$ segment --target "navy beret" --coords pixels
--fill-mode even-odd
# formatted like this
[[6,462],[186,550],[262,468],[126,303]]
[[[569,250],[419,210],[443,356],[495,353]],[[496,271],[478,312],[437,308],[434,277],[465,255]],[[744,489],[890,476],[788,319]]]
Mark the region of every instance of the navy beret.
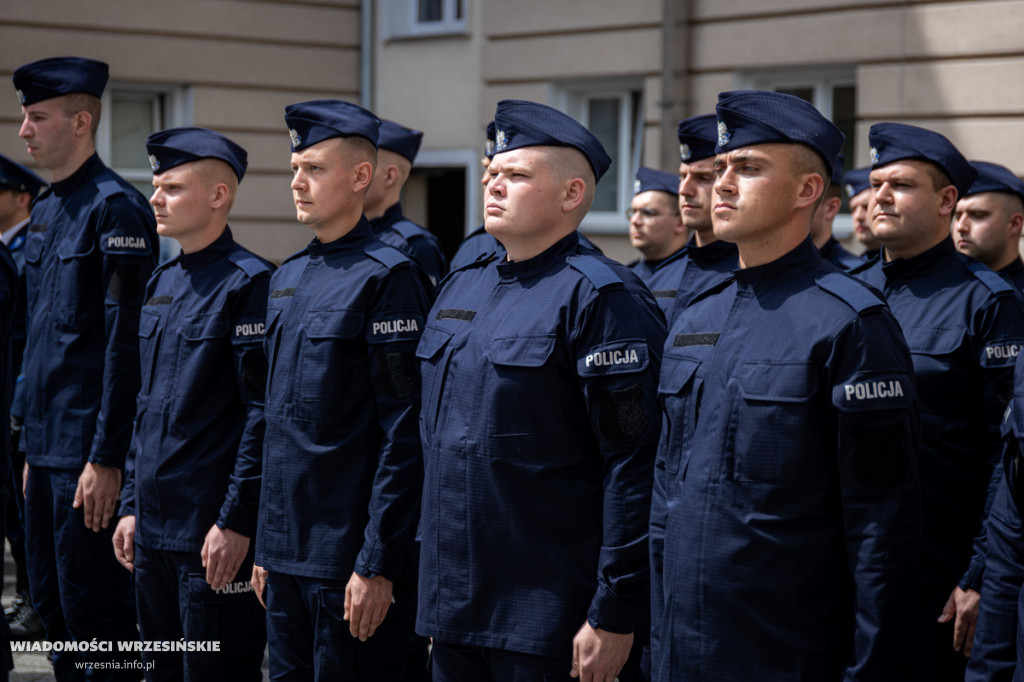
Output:
[[841,153],[836,157],[836,161],[831,174],[830,183],[838,187],[843,183],[844,175],[845,157]]
[[0,154],[0,188],[28,192],[34,197],[38,195],[41,188],[47,183],[26,167]]
[[907,124],[892,122],[883,122],[872,125],[869,131],[869,138],[872,168],[877,168],[902,160],[917,160],[929,162],[941,168],[951,180],[959,196],[963,196],[974,182],[977,172],[949,139],[936,132]]
[[569,116],[549,106],[524,100],[503,100],[498,103],[495,115],[495,154],[530,146],[558,146],[575,148],[586,157],[595,175],[595,180],[599,180],[607,170],[612,161],[596,136],[584,126]]
[[381,121],[371,112],[353,103],[339,100],[315,100],[289,105],[285,111],[285,120],[289,130],[292,152],[298,152],[327,139],[338,137],[360,136],[377,146]]
[[751,90],[747,91],[729,91],[720,93],[716,111],[718,122],[717,154],[748,146],[767,143],[793,143],[802,144],[815,150],[824,162],[830,178],[845,137],[842,132],[812,105],[801,98],[783,93],[764,91]]
[[204,159],[218,159],[230,165],[241,182],[247,167],[247,152],[240,146],[220,133],[201,127],[179,127],[156,132],[150,135],[145,143],[154,175],[158,175],[179,165]]
[[45,100],[72,93],[85,93],[99,98],[102,94],[109,77],[109,68],[106,63],[86,58],[76,57],[58,57],[45,59],[27,64],[17,69],[13,75],[13,81],[21,104],[27,106]]
[[714,156],[717,139],[717,118],[715,114],[706,114],[685,119],[679,122],[677,135],[680,146],[680,160],[687,163],[697,161]]
[[978,161],[971,161],[972,165],[978,174],[976,179],[969,189],[963,196],[970,196],[976,194],[988,192],[999,192],[1017,194],[1024,202],[1024,182],[1006,167],[993,163]]
[[870,188],[870,167],[862,167],[853,169],[845,173],[844,179],[846,194],[851,198]]
[[641,166],[637,171],[634,183],[634,195],[644,192],[651,191],[659,191],[668,193],[674,196],[678,196],[678,191],[680,182],[679,177],[675,174],[666,172],[649,167]]
[[486,128],[485,149],[485,155],[488,159],[493,158],[495,151],[495,142],[496,132],[495,123],[492,119],[488,124]]
[[423,135],[423,131],[412,130],[388,120],[381,120],[377,145],[379,149],[387,149],[402,156],[413,163],[419,150]]

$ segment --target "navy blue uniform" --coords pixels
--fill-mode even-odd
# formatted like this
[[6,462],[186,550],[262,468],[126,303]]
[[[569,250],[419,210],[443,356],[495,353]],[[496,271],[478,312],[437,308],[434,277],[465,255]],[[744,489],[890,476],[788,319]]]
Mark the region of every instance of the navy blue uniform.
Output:
[[653,679],[665,682],[684,680],[889,680],[910,681],[919,572],[920,522],[916,473],[917,419],[911,361],[895,321],[877,295],[823,261],[810,239],[774,262],[741,270],[711,290],[695,297],[668,333],[659,387],[665,414],[657,456],[651,518]]
[[505,250],[499,241],[486,231],[482,224],[464,239],[450,263],[450,270],[454,271],[473,262],[481,257],[504,254]]
[[266,634],[262,607],[251,590],[252,552],[228,586],[216,592],[210,589],[199,555],[207,532],[214,525],[254,538],[258,508],[264,427],[263,402],[267,365],[263,349],[263,334],[272,265],[235,243],[228,228],[217,240],[199,252],[181,255],[158,268],[148,284],[139,329],[142,382],[132,446],[127,459],[120,514],[136,517],[135,589],[140,630],[144,640],[222,641],[221,653],[147,653],[143,660],[155,662],[151,679],[181,679],[183,658],[189,679],[222,679],[229,670],[238,679],[259,679]]
[[24,410],[23,378],[21,372],[26,334],[26,287],[24,275],[24,247],[30,222],[26,220],[8,244],[9,251],[17,270],[17,285],[12,314],[10,338],[10,378],[12,385],[8,394],[12,424],[17,423],[17,430],[12,430],[8,451],[11,483],[7,486],[6,517],[6,533],[17,573],[16,586],[19,595],[27,600],[29,591],[25,552],[23,479],[22,475],[25,461],[25,457],[19,443]]
[[640,259],[626,266],[634,272],[651,291],[667,319],[668,319],[675,304],[682,277],[687,267],[688,260],[687,255],[688,246],[686,246],[664,259],[654,260]]
[[[19,284],[19,271],[8,247],[0,243],[0,425],[9,423],[9,409],[14,383],[15,368],[12,355],[13,341],[17,303],[20,297]],[[5,619],[0,628],[0,680],[8,680],[8,671],[14,666],[9,644],[10,640],[10,629]],[[13,453],[9,439],[0,439],[0,489],[11,489],[11,457]],[[11,524],[20,526],[16,505],[0,505],[0,528]]]
[[484,259],[451,274],[443,284],[416,353],[421,361],[423,401],[420,418],[425,464],[417,631],[444,645],[477,647],[558,659],[557,670],[568,674],[574,635],[586,620],[595,628],[642,637],[647,631],[648,567],[646,548],[650,479],[657,436],[656,381],[665,329],[657,304],[639,280],[624,267],[582,246],[575,232],[526,262]]
[[[106,167],[95,154],[70,176],[48,187],[34,205],[24,254],[27,289],[27,338],[23,364],[25,398],[23,444],[31,468],[26,495],[28,560],[33,602],[51,640],[130,640],[137,637],[127,573],[115,561],[111,540],[115,522],[98,534],[84,526],[83,510],[71,508],[79,474],[87,461],[121,469],[129,446],[139,384],[138,345],[139,314],[147,281],[156,263],[155,219],[143,195]],[[134,677],[135,673],[91,669],[88,673],[74,669],[84,654],[55,651],[54,662],[58,677],[90,679]]]
[[[265,340],[269,369],[265,407],[267,427],[255,562],[269,571],[268,631],[272,678],[297,678],[386,680],[402,674],[403,656],[412,625],[415,537],[422,481],[422,460],[416,422],[420,397],[414,353],[429,305],[428,283],[419,268],[398,251],[376,240],[365,218],[349,233],[325,245],[315,239],[305,250],[287,259],[272,277]],[[343,619],[345,586],[354,571],[366,577],[382,576],[394,582],[395,600],[382,626],[365,644],[351,637]]]
[[820,248],[820,252],[823,259],[831,263],[840,269],[845,271],[849,271],[862,266],[864,261],[861,257],[855,255],[842,246],[835,238],[830,236],[827,242]]
[[1018,258],[997,272],[1012,283],[1020,291],[1024,291],[1024,261]]
[[400,203],[396,203],[387,209],[383,215],[370,221],[370,225],[378,239],[398,249],[413,259],[430,278],[435,286],[449,270],[437,237],[433,233],[405,218],[402,212]]
[[986,503],[995,466],[1001,452],[999,424],[1011,395],[1014,359],[1024,341],[1024,316],[1019,298],[1013,287],[986,267],[958,253],[949,237],[915,257],[886,262],[880,257],[858,275],[884,294],[907,339],[913,358],[918,385],[923,434],[921,474],[924,544],[922,620],[934,634],[931,649],[948,659],[927,677],[937,680],[965,662],[952,648],[952,622],[944,627],[933,625],[954,588],[980,590],[984,561],[983,552],[971,549],[981,536]]

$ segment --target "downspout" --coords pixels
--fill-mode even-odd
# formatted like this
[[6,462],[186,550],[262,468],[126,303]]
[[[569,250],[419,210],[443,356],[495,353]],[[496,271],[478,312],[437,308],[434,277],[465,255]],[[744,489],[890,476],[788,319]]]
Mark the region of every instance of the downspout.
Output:
[[373,47],[373,0],[361,0],[361,9],[360,13],[361,27],[360,50],[360,92],[361,106],[371,111],[373,110],[373,65],[372,61],[374,52]]
[[690,39],[690,27],[691,5],[690,0],[664,0],[663,6],[662,97],[659,106],[661,113],[661,168],[675,170],[679,163],[676,141],[677,122],[691,114],[689,98]]

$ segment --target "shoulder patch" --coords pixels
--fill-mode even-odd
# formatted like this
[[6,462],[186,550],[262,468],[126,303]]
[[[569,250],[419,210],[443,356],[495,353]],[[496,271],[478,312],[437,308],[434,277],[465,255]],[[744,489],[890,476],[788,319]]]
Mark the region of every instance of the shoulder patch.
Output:
[[95,184],[101,197],[107,198],[125,193],[124,188],[113,178],[107,175],[101,175],[95,179]]
[[569,258],[568,263],[571,267],[584,275],[596,289],[601,290],[624,285],[622,278],[607,264],[598,258],[590,255],[576,255]]
[[835,296],[849,305],[858,313],[874,308],[885,306],[884,302],[862,283],[841,272],[832,271],[827,272],[816,278],[816,284],[823,290]]
[[246,274],[249,278],[253,278],[265,273],[269,273],[272,269],[257,256],[245,250],[238,249],[231,252],[228,258],[232,263]]
[[968,260],[967,264],[968,270],[990,290],[994,294],[998,296],[1013,294],[1015,290],[1005,279],[998,274],[979,262],[972,260]]
[[389,271],[405,263],[409,263],[411,259],[393,247],[378,241],[374,240],[366,247],[365,254],[369,257],[385,266]]

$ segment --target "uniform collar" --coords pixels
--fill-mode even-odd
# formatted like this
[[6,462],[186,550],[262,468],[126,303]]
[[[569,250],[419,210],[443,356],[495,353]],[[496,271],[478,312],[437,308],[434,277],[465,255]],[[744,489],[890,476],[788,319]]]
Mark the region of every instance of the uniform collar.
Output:
[[498,273],[502,279],[523,279],[535,274],[547,272],[555,262],[563,262],[568,254],[579,250],[579,235],[575,230],[568,235],[559,240],[543,252],[529,259],[522,261],[514,261],[500,260],[497,265]]
[[359,221],[353,229],[341,237],[325,244],[315,237],[307,246],[306,250],[309,256],[313,257],[350,250],[355,248],[362,249],[364,241],[373,237],[373,232],[365,215],[361,215]]
[[771,287],[788,281],[797,275],[804,273],[821,262],[821,255],[809,236],[789,252],[774,261],[761,265],[734,270],[734,276],[738,285],[742,288],[750,287],[754,288]]
[[822,246],[819,250],[822,256],[827,259],[829,255],[841,246],[834,236],[830,236],[828,240]]
[[882,261],[882,271],[887,279],[896,278],[914,278],[923,276],[957,258],[959,254],[950,235],[936,245],[917,255],[904,259],[899,259],[888,262]]
[[692,239],[688,249],[688,257],[695,262],[708,264],[722,261],[729,257],[736,258],[738,253],[737,247],[732,243],[721,240],[717,240],[702,247],[697,246]]
[[94,153],[73,173],[66,178],[51,185],[40,195],[40,199],[48,193],[49,191],[58,196],[65,196],[71,194],[84,184],[86,180],[92,177],[100,170],[104,169],[104,164],[100,159],[98,153]]
[[1008,277],[1012,278],[1019,275],[1024,272],[1024,261],[1019,257],[1000,270],[999,273]]
[[688,245],[684,245],[683,247],[665,258],[659,260],[649,261],[644,261],[646,266],[652,271],[656,271],[662,267],[683,257],[687,254],[688,249]]
[[213,260],[220,258],[223,253],[234,243],[230,228],[226,226],[222,234],[210,244],[198,251],[190,253],[182,253],[176,259],[182,268],[187,269],[192,269],[204,265]]
[[387,208],[385,212],[380,216],[368,221],[371,228],[375,233],[380,231],[404,218],[400,201]]

